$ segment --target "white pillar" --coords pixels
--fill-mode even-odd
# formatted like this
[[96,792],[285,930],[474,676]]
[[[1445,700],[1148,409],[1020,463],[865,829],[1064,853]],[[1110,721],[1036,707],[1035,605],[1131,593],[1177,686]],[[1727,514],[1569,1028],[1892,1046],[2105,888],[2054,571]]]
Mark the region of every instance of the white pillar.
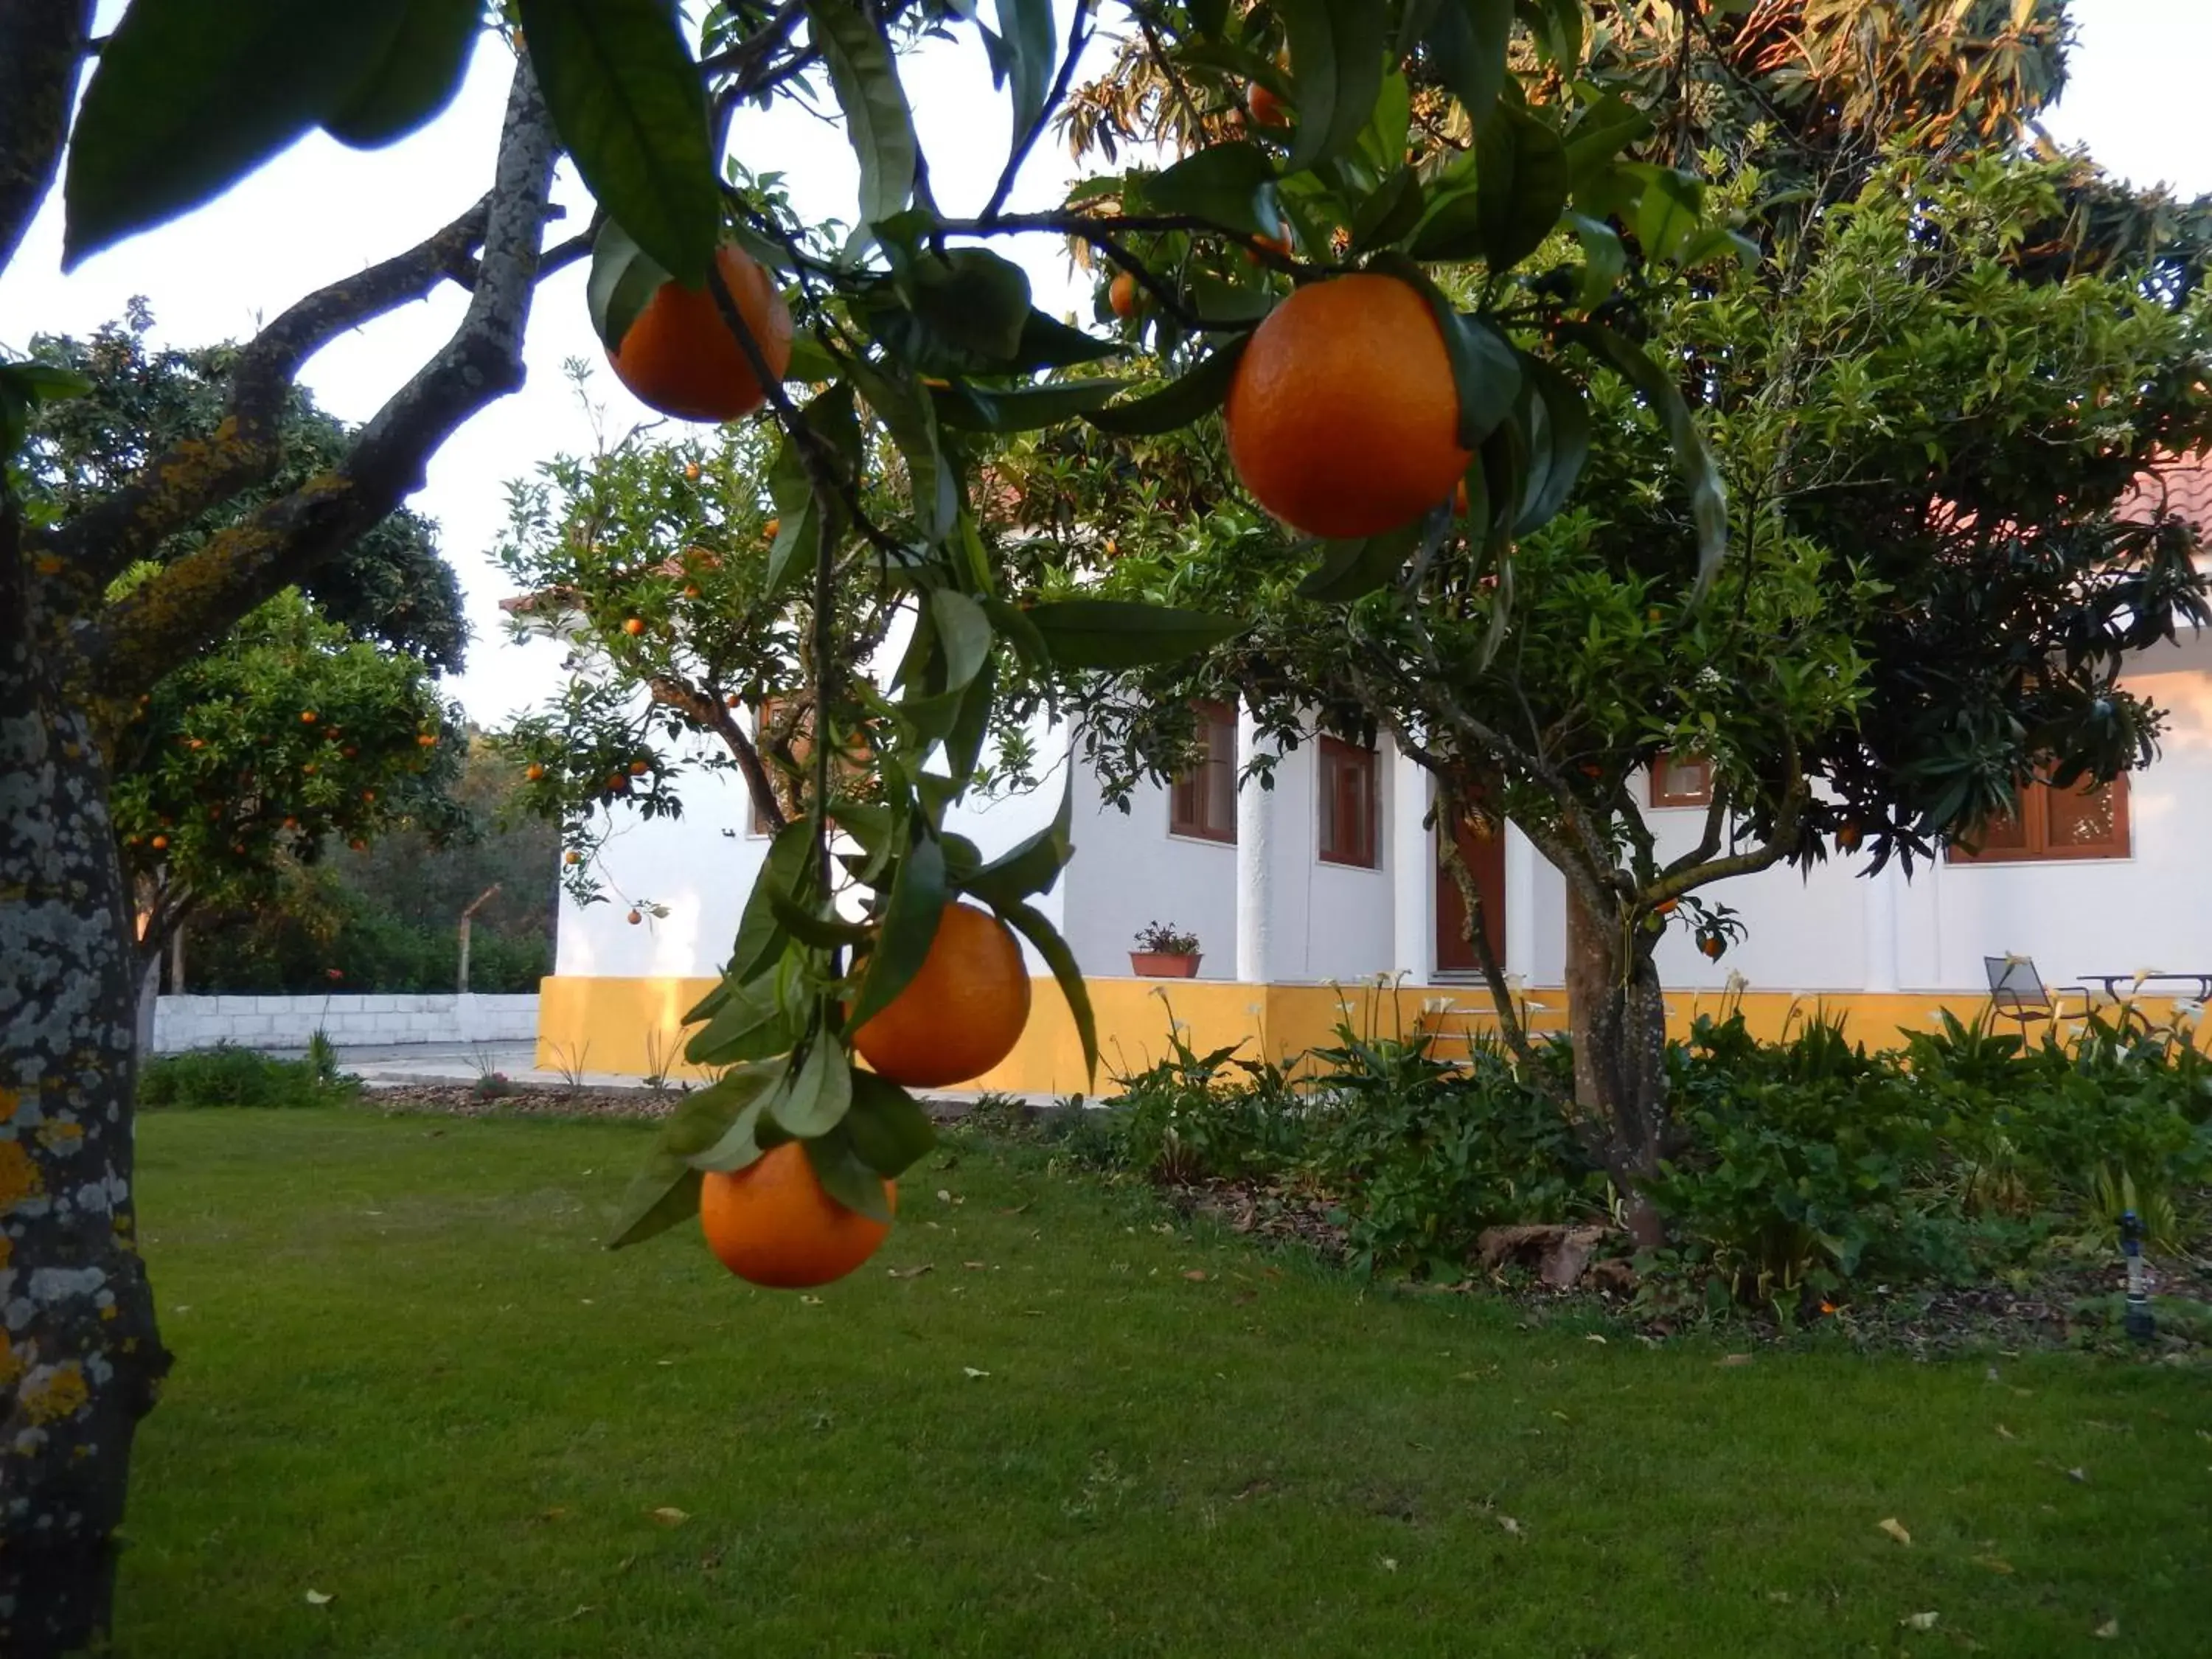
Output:
[[1393,968],[1414,984],[1427,984],[1432,980],[1435,925],[1433,907],[1437,866],[1432,850],[1432,832],[1425,823],[1431,805],[1429,776],[1418,763],[1392,744],[1387,749],[1390,794],[1389,815],[1390,842],[1387,855],[1393,902]]
[[1504,829],[1505,944],[1505,972],[1529,980],[1535,979],[1539,957],[1540,926],[1546,921],[1563,928],[1564,915],[1540,919],[1536,913],[1536,862],[1539,855],[1530,842],[1509,823]]
[[1277,855],[1275,829],[1276,791],[1261,787],[1256,780],[1244,779],[1245,770],[1261,744],[1257,726],[1249,710],[1239,708],[1237,732],[1237,758],[1241,784],[1237,804],[1236,976],[1239,981],[1258,984],[1271,983],[1277,969],[1273,909],[1273,866]]
[[1893,860],[1879,872],[1862,881],[1866,890],[1863,906],[1864,991],[1890,994],[1899,989],[1899,889],[1903,880],[1900,863]]

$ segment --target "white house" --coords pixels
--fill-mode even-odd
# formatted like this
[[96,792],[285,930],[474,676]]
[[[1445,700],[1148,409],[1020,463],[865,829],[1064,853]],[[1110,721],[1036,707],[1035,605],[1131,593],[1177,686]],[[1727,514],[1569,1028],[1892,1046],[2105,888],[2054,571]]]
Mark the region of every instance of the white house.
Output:
[[[1103,805],[1098,781],[1060,731],[1042,734],[1037,789],[963,804],[948,823],[993,854],[1047,822],[1066,781],[1074,795],[1074,860],[1040,907],[1063,932],[1089,981],[1109,1070],[1158,1055],[1172,1014],[1201,1045],[1243,1040],[1248,1054],[1295,1054],[1324,1040],[1339,1019],[1404,1025],[1424,1015],[1456,1041],[1492,1017],[1461,931],[1461,907],[1429,844],[1429,781],[1407,757],[1321,737],[1283,758],[1270,790],[1236,781],[1257,739],[1249,718],[1222,707],[1204,711],[1207,760],[1172,787],[1139,786],[1125,811]],[[1867,860],[1840,854],[1807,874],[1779,867],[1715,890],[1742,916],[1749,937],[1718,963],[1702,957],[1680,928],[1662,941],[1657,960],[1678,1030],[1741,975],[1747,1014],[1771,1031],[1815,1001],[1850,1018],[1854,1033],[1879,1046],[1947,1006],[1966,1015],[1986,1005],[1988,957],[2029,957],[2052,987],[2148,969],[2212,975],[2212,633],[2189,632],[2137,654],[2125,679],[2170,714],[2160,761],[2086,800],[2032,791],[2016,825],[1993,835],[1980,854],[1869,876]],[[679,1018],[720,969],[764,847],[740,782],[711,773],[688,791],[682,819],[629,823],[606,844],[598,873],[622,903],[562,909],[556,973],[541,997],[539,1063],[641,1073],[660,1070],[680,1048]],[[1525,987],[1535,1025],[1564,1019],[1565,887],[1558,872],[1510,826],[1492,842],[1465,844],[1510,975]],[[977,1086],[1060,1092],[1085,1086],[1073,1027],[1042,964],[1030,1030],[1018,1051]],[[1705,818],[1697,768],[1664,768],[1643,783],[1661,854],[1692,845]],[[1197,934],[1204,955],[1190,982],[1133,979],[1127,957],[1139,927],[1155,920]],[[629,902],[665,907],[666,918],[627,925]],[[2212,498],[2212,471],[2191,482]]]

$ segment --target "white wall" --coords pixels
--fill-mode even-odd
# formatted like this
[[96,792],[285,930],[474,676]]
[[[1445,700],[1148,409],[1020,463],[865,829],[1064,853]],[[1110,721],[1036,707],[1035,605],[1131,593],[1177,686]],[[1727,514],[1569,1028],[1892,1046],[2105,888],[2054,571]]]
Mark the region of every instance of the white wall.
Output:
[[[1154,920],[1198,935],[1202,956],[1198,977],[1224,980],[1237,977],[1237,849],[1234,844],[1170,835],[1170,794],[1160,786],[1140,782],[1133,793],[1127,812],[1103,802],[1097,778],[1088,766],[1074,766],[1072,839],[1076,851],[1060,889],[1064,934],[1086,976],[1127,977],[1135,931]],[[1238,805],[1244,812],[1252,791]]]
[[264,1049],[303,1048],[318,1029],[340,1046],[526,1041],[536,1036],[539,999],[535,995],[445,994],[263,996],[161,996],[156,1002],[153,1048],[159,1053],[172,1053],[228,1042]]

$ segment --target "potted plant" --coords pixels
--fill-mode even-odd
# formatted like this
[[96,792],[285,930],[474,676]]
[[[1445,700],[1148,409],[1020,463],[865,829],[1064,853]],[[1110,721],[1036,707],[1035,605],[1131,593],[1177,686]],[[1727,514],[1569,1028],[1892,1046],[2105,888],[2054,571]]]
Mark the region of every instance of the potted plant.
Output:
[[1181,932],[1171,925],[1154,921],[1137,932],[1134,948],[1130,953],[1132,972],[1139,976],[1193,978],[1202,958],[1196,934]]

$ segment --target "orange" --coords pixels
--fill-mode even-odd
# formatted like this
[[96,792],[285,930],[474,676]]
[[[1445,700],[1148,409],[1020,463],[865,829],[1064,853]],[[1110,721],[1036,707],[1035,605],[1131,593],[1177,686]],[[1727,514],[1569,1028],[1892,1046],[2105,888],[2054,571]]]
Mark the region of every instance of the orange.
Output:
[[1295,290],[1255,331],[1235,372],[1225,407],[1231,459],[1247,489],[1267,511],[1306,535],[1336,538],[1364,537],[1404,526],[1449,496],[1474,458],[1457,443],[1458,397],[1444,342],[1429,304],[1412,285],[1393,276],[1358,274],[1310,284]]
[[532,763],[526,768],[526,775],[528,780],[533,781],[541,780],[545,775],[545,769],[541,763]]
[[628,912],[627,918],[628,923],[632,926],[640,925],[641,921],[641,912],[634,908]]
[[1717,960],[1723,952],[1726,945],[1719,937],[1708,937],[1700,942],[1698,949],[1710,958]]
[[633,617],[625,620],[622,626],[625,634],[634,637],[641,635],[644,630],[645,625],[642,619]]
[[[638,313],[610,357],[617,375],[641,401],[665,413],[691,420],[724,422],[737,420],[761,407],[767,396],[742,349],[726,325],[708,288],[688,289],[672,281],[664,283]],[[726,246],[717,250],[717,267],[770,370],[780,379],[788,365],[793,327],[789,311],[766,270],[743,251]]]
[[1280,100],[1267,87],[1255,82],[1249,85],[1248,102],[1254,124],[1262,127],[1278,127],[1285,125],[1284,108]]
[[[875,1253],[890,1227],[845,1207],[823,1190],[799,1141],[777,1145],[744,1169],[730,1173],[708,1172],[699,1194],[702,1229],[711,1249],[728,1270],[756,1285],[778,1289],[802,1289],[823,1285],[853,1272]],[[886,1199],[896,1210],[896,1184],[884,1179]]]
[[1133,315],[1139,306],[1136,281],[1130,273],[1121,272],[1114,277],[1109,287],[1109,307],[1117,318],[1127,319]]
[[774,540],[780,532],[781,524],[780,518],[771,518],[766,520],[763,527],[763,534],[765,538]]
[[955,902],[945,905],[933,943],[918,973],[890,1003],[848,1035],[854,1049],[879,1074],[908,1087],[934,1087],[964,1081],[991,1069],[1011,1053],[1026,1024],[1032,989],[1018,943],[1006,925],[982,910]]

